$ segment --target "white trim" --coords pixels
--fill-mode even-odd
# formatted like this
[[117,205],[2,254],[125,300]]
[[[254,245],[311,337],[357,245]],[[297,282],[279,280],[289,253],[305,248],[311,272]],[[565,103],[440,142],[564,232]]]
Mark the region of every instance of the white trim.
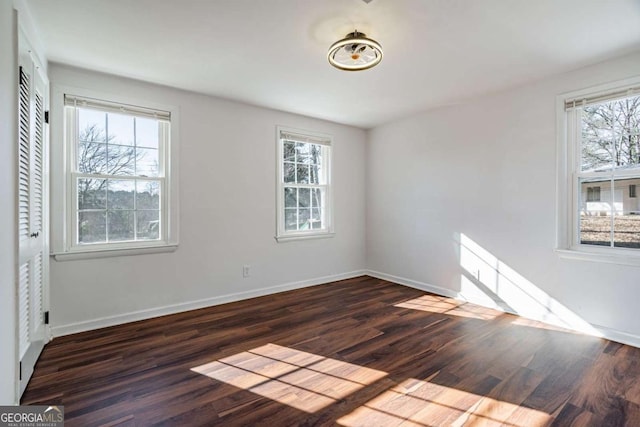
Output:
[[[524,318],[528,318],[517,313],[506,310],[498,305],[492,306],[487,305],[486,301],[483,301],[468,297],[456,291],[447,288],[443,288],[411,279],[396,276],[372,270],[367,270],[366,274],[370,276],[431,293],[472,303],[477,305],[494,309],[515,315]],[[602,338],[628,345],[640,348],[640,336],[594,324],[588,323]],[[533,320],[540,321],[546,324],[542,319],[529,318]],[[575,331],[578,333],[586,333],[583,331]],[[586,335],[599,336],[595,334],[588,334]]]
[[72,252],[53,253],[52,255],[56,261],[68,261],[112,257],[124,256],[143,255],[169,252],[173,252],[178,249],[178,245],[163,245],[153,247],[153,246],[134,248],[113,248],[94,250],[88,250]]
[[298,235],[292,234],[287,235],[283,236],[275,236],[275,239],[280,243],[301,240],[319,239],[330,238],[334,237],[336,233],[330,232],[323,232],[321,233],[307,233]]
[[460,293],[450,289],[436,286],[415,280],[389,274],[372,270],[367,270],[366,274],[373,277],[409,287],[438,295],[461,300],[468,302],[473,302],[464,297]]
[[154,308],[80,322],[51,327],[52,336],[57,337],[92,330],[137,321],[203,308],[287,291],[358,277],[366,274],[365,269],[349,272],[289,283],[247,291],[229,294],[193,301]]
[[131,116],[148,118],[166,121],[171,121],[171,113],[166,111],[151,109],[141,106],[116,103],[101,99],[95,99],[78,96],[71,94],[65,94],[64,100],[65,106],[85,108],[93,109],[104,112],[114,112]]
[[593,327],[601,334],[603,338],[620,343],[628,345],[635,347],[640,348],[640,336],[632,334],[618,330],[609,328],[603,326],[592,324]]
[[[625,79],[593,86],[586,88],[563,93],[557,96],[561,99],[566,100],[581,99],[586,97],[607,95],[609,93],[619,92],[640,84],[640,76],[636,76]],[[564,112],[564,101],[561,105]]]
[[631,251],[627,249],[604,247],[600,250],[595,247],[582,247],[579,249],[557,249],[555,250],[559,257],[565,259],[583,261],[608,263],[613,264],[640,267],[640,255],[637,253],[625,253],[622,251]]

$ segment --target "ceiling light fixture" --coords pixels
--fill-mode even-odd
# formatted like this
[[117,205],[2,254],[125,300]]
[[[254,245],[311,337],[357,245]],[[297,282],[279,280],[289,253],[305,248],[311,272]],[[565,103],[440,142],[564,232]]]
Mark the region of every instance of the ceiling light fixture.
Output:
[[366,37],[366,35],[355,30],[344,38],[336,42],[329,48],[328,55],[328,59],[330,64],[339,69],[349,71],[354,71],[365,70],[373,67],[382,61],[383,54],[381,45],[376,41]]

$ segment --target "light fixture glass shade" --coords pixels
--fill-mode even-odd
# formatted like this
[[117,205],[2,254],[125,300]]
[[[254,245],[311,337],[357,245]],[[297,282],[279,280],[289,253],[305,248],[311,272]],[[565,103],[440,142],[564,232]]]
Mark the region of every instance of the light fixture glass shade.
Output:
[[338,41],[329,48],[328,55],[328,59],[331,65],[341,70],[354,71],[363,70],[371,68],[378,64],[382,60],[383,54],[381,45],[373,39],[367,38],[365,34],[359,33],[357,30],[352,33],[348,34],[345,38]]

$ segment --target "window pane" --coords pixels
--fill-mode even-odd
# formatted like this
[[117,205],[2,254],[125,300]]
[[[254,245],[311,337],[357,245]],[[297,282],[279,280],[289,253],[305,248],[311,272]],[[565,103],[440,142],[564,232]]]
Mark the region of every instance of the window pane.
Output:
[[160,210],[160,183],[156,181],[136,180],[136,206],[138,210],[142,210],[146,209],[153,210]]
[[311,194],[312,198],[311,199],[311,206],[317,208],[322,206],[321,203],[322,202],[321,195],[321,190],[317,188],[315,188],[311,190]]
[[311,189],[307,188],[299,188],[298,191],[298,206],[301,207],[310,207],[311,199],[310,200]]
[[611,242],[612,218],[612,212],[616,205],[612,201],[611,184],[609,180],[583,180],[580,185],[581,190],[580,195],[580,243],[585,244],[610,246]]
[[159,147],[159,123],[157,120],[142,118],[135,118],[136,146],[141,147],[153,148],[158,149]]
[[313,229],[318,229],[322,228],[321,213],[320,209],[316,208],[313,208],[311,212],[311,224]]
[[614,138],[613,129],[615,111],[613,103],[607,101],[607,103],[585,106],[582,112],[582,170],[596,170],[605,167],[613,166],[614,150],[613,142]]
[[298,142],[295,146],[296,154],[296,162],[299,163],[309,163],[310,161],[310,144],[306,143],[302,143]]
[[614,246],[619,247],[640,248],[640,207],[636,193],[637,184],[640,184],[640,176],[627,179],[619,179],[614,182],[614,204],[616,211],[616,215],[614,219]]
[[314,144],[310,144],[310,153],[309,151],[310,156],[309,160],[311,164],[315,164],[317,165],[321,163],[322,146],[320,145]]
[[132,146],[126,146],[107,144],[107,163],[106,174],[113,175],[134,175],[135,171],[136,149]]
[[132,116],[113,113],[108,113],[107,118],[107,135],[109,144],[127,145],[131,146],[134,145],[134,119]]
[[582,170],[607,170],[613,167],[620,169],[627,169],[636,165],[640,165],[640,136],[638,131],[640,111],[640,97],[635,96],[623,99],[611,101],[584,107],[582,115]]
[[310,174],[309,178],[311,184],[318,184],[320,183],[319,178],[319,171],[320,167],[316,164],[312,164],[311,166],[310,164]]
[[295,160],[295,142],[285,141],[283,144],[283,160],[285,161],[294,162]]
[[106,241],[106,212],[102,211],[96,212],[89,211],[91,212],[78,212],[78,243],[97,243]]
[[640,215],[636,214],[629,215],[624,215],[616,216],[614,220],[614,246],[619,247],[636,248],[640,248]]
[[77,188],[78,194],[78,210],[97,209],[106,209],[106,180],[102,179],[78,179]]
[[305,184],[309,183],[309,165],[301,164],[297,164],[296,170],[297,172],[296,178],[296,182],[300,184]]
[[286,163],[286,161],[283,165],[283,172],[284,182],[287,183],[295,183],[295,173],[296,169],[294,163]]
[[97,142],[106,142],[106,113],[94,110],[78,108],[78,136],[80,141]]
[[101,143],[80,142],[78,146],[77,159],[78,160],[77,169],[80,173],[95,174],[107,174],[107,144]]
[[137,211],[137,239],[142,240],[158,240],[160,237],[160,224],[159,211],[145,210],[141,211]]
[[297,205],[297,189],[292,187],[285,187],[284,192],[285,190],[285,207],[291,207],[295,208]]
[[[135,208],[134,202],[135,184],[135,180],[108,180],[108,187],[107,197],[108,205],[108,209],[113,210],[121,210],[119,209],[132,210]],[[111,232],[110,234],[110,240],[111,238]]]
[[640,96],[636,96],[614,101],[616,116],[614,124],[614,130],[616,137],[617,156],[616,161],[617,166],[627,169],[640,165],[640,140],[639,129],[640,109]]
[[134,211],[118,210],[111,210],[107,212],[107,221],[109,241],[113,241],[134,240]]
[[285,208],[285,230],[289,231],[293,231],[297,230],[297,209],[293,208]]
[[311,215],[311,209],[307,208],[302,208],[298,210],[298,217],[299,229],[302,230],[307,230],[311,229],[310,221]]
[[136,153],[136,175],[140,176],[144,176],[153,177],[159,176],[159,163],[158,150],[154,149],[142,148],[137,148]]

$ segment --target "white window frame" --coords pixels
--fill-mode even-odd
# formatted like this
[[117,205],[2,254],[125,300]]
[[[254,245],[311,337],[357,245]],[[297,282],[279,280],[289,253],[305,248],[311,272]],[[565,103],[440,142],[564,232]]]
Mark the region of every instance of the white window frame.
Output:
[[[53,194],[52,201],[52,253],[57,261],[155,253],[175,251],[178,246],[178,161],[179,111],[178,107],[78,88],[62,86],[54,86],[52,93],[52,109],[51,113],[52,133],[52,173]],[[163,152],[165,157],[159,160],[164,169],[161,197],[161,240],[116,242],[85,244],[77,244],[77,221],[75,205],[77,199],[75,181],[76,136],[66,131],[75,129],[75,121],[73,115],[65,113],[65,95],[90,100],[95,100],[106,105],[121,106],[127,111],[127,106],[133,110],[167,112],[170,116],[170,123]]]
[[[558,95],[556,99],[557,123],[557,201],[557,221],[556,252],[563,258],[577,260],[603,262],[624,265],[640,266],[640,250],[638,249],[581,244],[579,240],[579,232],[580,222],[579,218],[580,188],[579,178],[580,172],[580,133],[581,117],[564,107],[569,103],[574,101],[578,104],[583,99],[601,97],[603,101],[627,95],[640,95],[640,76]],[[623,178],[624,172],[618,178]]]
[[[330,135],[282,126],[276,126],[276,189],[276,234],[275,239],[279,242],[285,242],[306,239],[328,238],[334,236],[332,176],[332,139]],[[284,190],[287,185],[284,181],[284,168],[283,149],[285,140],[315,143],[323,146],[323,172],[327,182],[323,184],[296,184],[296,186],[313,188],[322,187],[324,191],[324,205],[321,213],[325,227],[321,229],[286,231],[285,226],[285,201]],[[288,135],[286,140],[283,135]]]

